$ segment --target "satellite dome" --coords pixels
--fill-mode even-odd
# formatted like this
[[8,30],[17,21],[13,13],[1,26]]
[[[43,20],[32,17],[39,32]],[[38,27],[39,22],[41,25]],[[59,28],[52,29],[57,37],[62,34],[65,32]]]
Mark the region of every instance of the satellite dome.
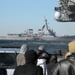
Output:
[[55,19],[60,19],[61,15],[61,13],[60,12],[56,12],[55,15]]

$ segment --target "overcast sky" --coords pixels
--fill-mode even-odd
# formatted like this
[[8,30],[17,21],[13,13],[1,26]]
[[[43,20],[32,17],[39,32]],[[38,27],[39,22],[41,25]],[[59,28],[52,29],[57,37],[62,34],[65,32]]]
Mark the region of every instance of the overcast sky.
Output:
[[56,21],[55,21],[54,17],[55,11],[54,12],[54,7],[57,7],[58,5],[58,0],[0,0],[0,35],[7,35],[9,33],[20,33],[24,32],[25,29],[29,29],[30,28],[35,30],[33,31],[37,33],[37,31],[40,27],[41,29],[44,24],[44,15],[45,17],[48,21],[50,29],[53,29],[59,37],[59,35],[75,35],[75,22],[69,22],[69,23],[67,22],[63,23],[62,21],[61,23]]

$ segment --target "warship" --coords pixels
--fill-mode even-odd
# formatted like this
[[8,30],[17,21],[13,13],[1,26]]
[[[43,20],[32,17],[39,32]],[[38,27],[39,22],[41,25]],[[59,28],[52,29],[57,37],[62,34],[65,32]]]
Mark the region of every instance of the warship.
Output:
[[48,24],[47,19],[45,19],[45,23],[42,27],[41,29],[38,29],[38,33],[36,34],[33,33],[33,29],[29,29],[25,30],[25,32],[24,33],[16,34],[9,34],[6,36],[0,36],[0,41],[69,41],[67,42],[74,40],[75,40],[75,35],[73,36],[56,36],[56,32],[55,32],[51,29],[49,28]]
[[34,32],[33,29],[28,29],[23,32],[24,33],[16,34],[9,34],[6,36],[0,36],[0,47],[3,48],[20,48],[22,44],[24,44],[25,43],[31,45],[29,46],[34,45],[36,45],[34,44],[38,45],[42,44],[47,45],[51,44],[55,46],[56,45],[65,45],[65,46],[71,41],[75,40],[75,35],[73,36],[57,36],[56,33],[57,32],[55,32],[51,29],[49,28],[48,24],[47,19],[45,19],[45,23],[39,30],[38,28],[38,33],[36,34],[32,33]]

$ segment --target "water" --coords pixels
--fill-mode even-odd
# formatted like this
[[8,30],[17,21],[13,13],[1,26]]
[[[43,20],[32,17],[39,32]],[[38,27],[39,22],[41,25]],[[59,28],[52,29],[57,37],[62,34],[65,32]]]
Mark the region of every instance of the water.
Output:
[[[33,50],[37,51],[39,46],[42,45],[44,45],[46,49],[47,52],[51,54],[54,53],[58,53],[58,52],[60,49],[63,53],[67,48],[67,43],[61,42],[42,42],[44,43],[40,42],[36,43],[37,42],[32,42],[30,43],[30,42],[26,44],[28,44],[30,49],[35,49]],[[0,48],[0,51],[15,51],[19,52],[20,48]]]

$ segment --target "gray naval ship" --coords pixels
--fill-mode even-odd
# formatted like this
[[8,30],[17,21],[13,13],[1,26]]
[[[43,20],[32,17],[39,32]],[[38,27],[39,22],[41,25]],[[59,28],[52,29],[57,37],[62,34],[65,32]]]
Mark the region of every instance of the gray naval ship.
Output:
[[30,46],[33,45],[33,47],[36,43],[37,46],[41,44],[43,44],[47,45],[51,44],[55,46],[56,45],[61,45],[59,44],[64,45],[66,45],[71,41],[75,40],[75,35],[73,36],[56,36],[56,32],[55,32],[51,29],[48,27],[48,23],[46,18],[45,21],[45,23],[42,27],[41,29],[38,29],[38,33],[36,34],[32,33],[34,32],[33,29],[29,29],[25,30],[25,32],[24,33],[16,34],[9,34],[6,36],[0,36],[0,47],[3,48],[17,48],[21,47],[22,44],[26,43],[30,45]]
[[16,34],[9,34],[6,36],[0,36],[0,41],[70,41],[75,40],[75,35],[73,36],[56,36],[56,32],[55,32],[51,29],[48,27],[47,19],[45,19],[45,23],[42,27],[41,29],[38,29],[38,33],[36,34],[33,33],[33,29],[29,29],[25,30],[25,32],[24,33]]

